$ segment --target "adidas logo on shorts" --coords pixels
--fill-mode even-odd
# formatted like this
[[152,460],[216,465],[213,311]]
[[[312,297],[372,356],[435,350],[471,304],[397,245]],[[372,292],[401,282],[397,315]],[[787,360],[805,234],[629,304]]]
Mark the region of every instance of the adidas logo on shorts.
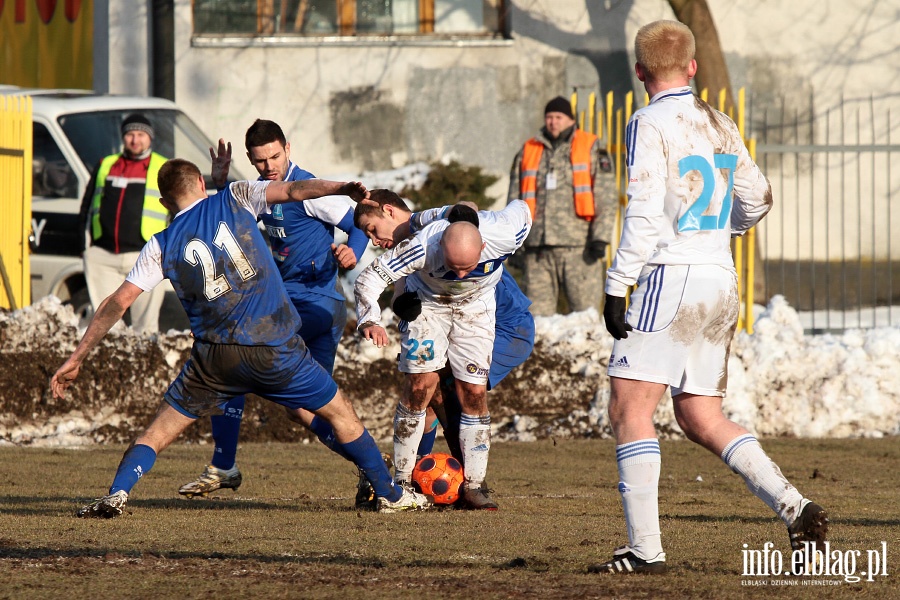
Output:
[[612,366],[616,368],[629,368],[630,366],[625,356],[621,356],[617,361],[614,356],[612,358],[614,361]]

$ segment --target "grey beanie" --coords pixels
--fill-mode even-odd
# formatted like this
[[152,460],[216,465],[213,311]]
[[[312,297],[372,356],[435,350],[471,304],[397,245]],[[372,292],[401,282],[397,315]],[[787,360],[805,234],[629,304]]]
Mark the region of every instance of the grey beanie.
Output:
[[151,138],[151,139],[155,137],[155,133],[151,124],[147,118],[141,114],[132,114],[123,121],[121,128],[121,133],[123,136],[130,131],[142,131],[148,134]]

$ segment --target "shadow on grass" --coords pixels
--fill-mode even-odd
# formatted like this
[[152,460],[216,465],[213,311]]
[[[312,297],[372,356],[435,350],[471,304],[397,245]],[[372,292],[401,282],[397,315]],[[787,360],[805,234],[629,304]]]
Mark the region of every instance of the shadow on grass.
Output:
[[[285,498],[282,502],[274,503],[270,501],[247,499],[227,499],[219,497],[202,499],[186,499],[182,498],[160,499],[129,499],[126,509],[126,514],[135,509],[162,509],[168,511],[185,511],[254,510],[274,510],[298,512],[311,512],[336,511],[357,512],[353,506],[336,506],[332,503],[339,500],[301,498],[293,499]],[[54,516],[66,508],[58,505],[71,505],[72,514],[87,503],[93,501],[96,497],[86,497],[82,498],[54,496],[0,496],[0,513],[4,514],[25,516],[40,515]]]
[[[698,515],[674,515],[660,514],[661,519],[666,519],[674,521],[688,521],[700,523],[714,522],[767,524],[778,521],[776,517],[751,517],[738,515],[722,516]],[[845,518],[836,518],[830,514],[829,519],[829,527],[840,526],[883,527],[900,527],[900,519]]]
[[[0,560],[32,560],[87,559],[100,560],[113,566],[125,562],[134,562],[162,560],[181,561],[216,561],[241,563],[254,562],[262,564],[307,565],[324,565],[340,567],[383,569],[389,566],[393,569],[402,568],[425,569],[466,569],[479,567],[467,561],[412,559],[400,562],[386,562],[378,558],[361,556],[356,553],[301,554],[293,553],[273,554],[229,552],[216,551],[207,553],[192,551],[149,551],[123,550],[107,547],[90,547],[56,548],[43,546],[35,547],[16,547],[13,540],[0,538]],[[488,566],[498,570],[515,569],[532,572],[543,572],[548,569],[546,561],[517,558],[510,561],[480,566]]]
[[[101,559],[107,562],[116,562],[132,560],[196,560],[249,561],[274,564],[319,564],[342,565],[358,567],[382,568],[386,566],[381,560],[363,558],[349,554],[309,555],[301,555],[286,553],[282,555],[273,555],[246,553],[166,551],[145,551],[121,550],[105,547],[56,548],[48,547],[32,547],[22,548],[6,546],[12,540],[0,540],[0,559],[22,559],[39,560],[49,558],[86,558]],[[430,564],[425,566],[441,567],[446,565]]]

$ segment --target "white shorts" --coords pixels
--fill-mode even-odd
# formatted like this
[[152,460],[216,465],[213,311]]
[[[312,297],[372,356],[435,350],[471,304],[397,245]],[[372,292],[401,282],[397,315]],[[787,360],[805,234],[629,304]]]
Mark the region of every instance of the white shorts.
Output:
[[625,339],[615,341],[609,362],[608,375],[616,377],[667,384],[671,387],[672,397],[684,392],[700,395],[724,397],[727,384],[727,361],[739,314],[739,301],[736,274],[733,269],[715,265],[650,265],[643,269],[625,319],[634,328]]
[[437,372],[449,361],[455,379],[470,383],[487,385],[495,333],[495,306],[493,288],[488,293],[472,299],[467,299],[464,303],[451,305],[423,300],[421,314],[412,323],[400,322],[401,351],[398,357],[399,371],[406,373],[418,373]]

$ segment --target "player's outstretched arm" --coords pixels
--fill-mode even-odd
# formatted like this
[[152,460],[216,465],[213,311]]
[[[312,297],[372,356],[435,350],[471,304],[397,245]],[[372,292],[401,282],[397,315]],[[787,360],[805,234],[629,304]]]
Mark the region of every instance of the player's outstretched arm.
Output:
[[90,352],[106,334],[122,317],[126,311],[143,291],[140,287],[126,281],[112,294],[101,303],[94,315],[81,341],[73,353],[51,378],[51,387],[54,397],[60,399],[64,398],[65,391],[77,377],[82,363]]
[[341,182],[317,179],[308,179],[299,181],[283,182],[271,182],[266,189],[266,200],[268,204],[274,204],[288,202],[297,202],[325,196],[336,195],[348,196],[358,202],[367,197],[368,191],[361,182]]

